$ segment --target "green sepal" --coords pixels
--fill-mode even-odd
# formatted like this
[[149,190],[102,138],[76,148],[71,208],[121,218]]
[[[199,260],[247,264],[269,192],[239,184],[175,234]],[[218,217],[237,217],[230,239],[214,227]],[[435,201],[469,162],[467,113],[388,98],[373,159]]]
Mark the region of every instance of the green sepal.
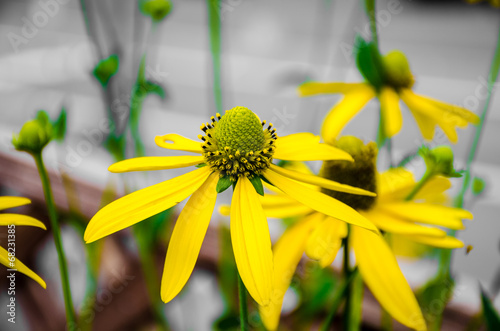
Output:
[[228,189],[231,186],[232,182],[229,176],[225,176],[220,178],[216,186],[216,191],[217,193],[221,193]]
[[117,54],[113,54],[108,57],[100,61],[95,67],[93,71],[93,74],[98,81],[100,82],[103,87],[107,87],[108,83],[112,76],[118,72],[119,66],[119,59]]
[[194,166],[197,168],[201,168],[207,166],[207,164],[206,163],[202,163]]
[[500,330],[500,317],[498,313],[495,309],[490,299],[485,293],[483,289],[481,287],[481,298],[482,304],[483,314],[487,327],[488,330],[491,331],[496,330]]
[[249,179],[256,191],[256,192],[262,196],[264,196],[264,191],[262,182],[260,177],[258,176],[254,176],[250,178]]
[[486,184],[485,180],[479,177],[474,177],[472,182],[472,186],[471,189],[473,194],[477,196],[478,195],[479,195],[484,191]]
[[383,86],[384,82],[384,73],[383,60],[381,55],[376,44],[372,42],[366,42],[361,36],[357,35],[355,41],[355,52],[356,64],[358,69],[364,78],[378,91]]
[[264,176],[261,175],[259,176],[261,180],[268,184],[272,186],[274,186],[272,183],[267,180]]
[[53,139],[60,141],[64,140],[65,135],[66,131],[67,115],[66,109],[63,107],[58,117],[55,121],[51,121],[53,130]]

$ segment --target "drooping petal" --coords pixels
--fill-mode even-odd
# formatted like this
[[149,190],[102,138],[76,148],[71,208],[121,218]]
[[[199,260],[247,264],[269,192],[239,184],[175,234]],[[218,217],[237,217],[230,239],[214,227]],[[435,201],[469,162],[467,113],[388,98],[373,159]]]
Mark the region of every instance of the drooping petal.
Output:
[[162,170],[179,168],[197,165],[204,162],[204,156],[169,156],[167,157],[141,157],[124,160],[113,164],[108,168],[109,171],[115,173],[119,173],[137,171]]
[[312,81],[301,84],[298,88],[298,92],[301,97],[311,96],[321,94],[332,94],[341,93],[343,94],[351,92],[367,85],[364,83],[355,83],[333,82],[316,82]]
[[259,306],[259,311],[263,322],[267,330],[273,331],[277,329],[279,321],[283,299],[285,293],[290,285],[291,281],[305,249],[305,244],[310,232],[324,217],[321,213],[314,213],[299,221],[294,225],[285,231],[273,248],[273,253],[275,264],[274,269],[273,286],[274,288],[271,302],[267,307]]
[[376,196],[376,193],[372,192],[359,188],[344,184],[339,183],[328,179],[313,175],[304,174],[271,164],[270,166],[270,170],[284,176],[301,182],[318,186],[332,190],[340,192],[348,193],[352,194],[370,196]]
[[377,232],[377,228],[369,221],[352,208],[343,203],[320,192],[313,190],[302,184],[281,175],[268,169],[264,173],[264,177],[286,194],[309,207],[315,210],[348,223],[355,225]]
[[342,240],[347,234],[347,224],[334,218],[325,216],[324,220],[314,228],[307,242],[306,251],[307,256],[314,260],[318,260],[321,267],[325,267],[331,264],[335,258],[342,244]]
[[418,235],[423,235],[442,238],[446,236],[446,232],[438,228],[432,227],[428,227],[417,224],[413,222],[406,221],[393,216],[390,214],[381,212],[376,209],[371,210],[363,214],[379,228],[387,232],[399,234]]
[[408,220],[421,223],[447,227],[447,228],[459,230],[464,229],[461,219],[472,219],[473,215],[469,211],[457,208],[453,208],[444,206],[425,203],[401,202],[400,203],[394,202],[392,203],[385,203],[379,206],[380,209],[389,214]]
[[431,141],[434,137],[435,132],[436,122],[429,118],[421,114],[417,111],[413,110],[410,106],[408,106],[419,128],[424,139]]
[[451,249],[461,248],[464,247],[464,243],[455,237],[447,236],[440,238],[424,236],[420,235],[421,236],[413,235],[408,235],[407,238],[416,242],[427,245],[440,248]]
[[161,136],[155,136],[155,142],[158,146],[166,149],[175,150],[179,150],[183,151],[196,153],[201,154],[202,152],[202,146],[201,148],[202,143],[189,139],[177,134],[169,134]]
[[41,228],[45,230],[46,230],[46,226],[40,221],[32,217],[24,215],[16,214],[0,214],[0,226],[6,226],[12,224],[18,226],[32,226]]
[[216,186],[219,178],[217,173],[212,173],[203,184],[189,199],[179,216],[175,225],[169,244],[165,261],[161,285],[161,299],[166,303],[173,299],[181,290],[188,280],[195,266],[206,232],[208,228],[217,197]]
[[26,266],[20,260],[16,258],[13,262],[9,261],[8,251],[2,247],[0,247],[0,263],[7,267],[9,269],[16,269],[17,271],[22,273],[36,281],[41,286],[46,290],[46,284],[43,279]]
[[268,305],[271,301],[273,272],[273,257],[271,247],[271,241],[266,218],[257,194],[251,182],[245,177],[240,177],[235,188],[231,204],[230,219],[230,230],[233,250],[237,267],[242,280],[249,293],[258,304],[264,306]]
[[281,191],[277,194],[266,194],[260,198],[262,206],[267,217],[280,218],[294,217],[306,215],[314,211],[312,209],[285,195]]
[[399,96],[393,88],[388,87],[384,87],[381,91],[379,98],[381,106],[381,110],[384,121],[384,126],[385,134],[390,138],[397,134],[401,129],[403,122],[401,111],[399,105]]
[[396,259],[385,241],[382,237],[368,231],[355,227],[351,227],[351,243],[355,253],[356,261],[364,281],[382,306],[390,315],[401,323],[413,329],[422,330],[426,330],[425,321],[417,301],[412,291],[398,265]]
[[479,116],[472,112],[460,106],[447,103],[443,102],[442,101],[425,96],[419,96],[422,98],[440,108],[450,113],[460,117],[466,120],[466,121],[475,125],[479,124],[480,120]]
[[351,92],[346,94],[340,102],[334,105],[324,120],[321,131],[321,135],[327,143],[333,142],[341,132],[346,125],[365,105],[369,101],[376,95],[373,88],[365,84],[360,86]]
[[30,199],[22,197],[8,196],[2,196],[4,197],[0,197],[0,210],[26,205],[31,203]]
[[188,197],[202,185],[204,181],[209,175],[211,171],[210,167],[203,167],[191,172],[137,191],[127,195],[109,204],[97,212],[90,221],[86,229],[84,236],[84,240],[88,243],[92,242],[130,226],[167,209],[177,204]]
[[320,137],[312,134],[313,133],[297,133],[281,137],[276,140],[276,147],[273,158],[282,160],[293,161],[304,161],[327,160],[344,160],[353,161],[353,158],[347,152],[326,144],[320,143]]

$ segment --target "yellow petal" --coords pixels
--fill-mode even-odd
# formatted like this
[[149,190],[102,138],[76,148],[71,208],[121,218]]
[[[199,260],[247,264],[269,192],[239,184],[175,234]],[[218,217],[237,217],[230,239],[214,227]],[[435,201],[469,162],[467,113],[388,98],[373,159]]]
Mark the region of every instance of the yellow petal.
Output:
[[330,143],[334,141],[349,121],[364,107],[367,102],[375,96],[375,92],[369,85],[363,84],[351,92],[345,95],[343,99],[338,104],[334,105],[324,120],[321,131],[321,135],[325,141],[325,142]]
[[320,261],[320,266],[324,268],[332,263],[336,256],[342,244],[342,239],[347,236],[347,227],[346,223],[333,218],[325,216],[325,219],[315,227],[308,239],[306,247],[306,253],[309,258]]
[[189,139],[177,134],[168,134],[161,136],[155,136],[155,142],[158,146],[166,149],[175,150],[179,150],[202,154],[202,146],[201,148],[202,143]]
[[320,137],[312,134],[313,133],[297,133],[277,138],[276,143],[276,149],[273,158],[282,160],[295,161],[335,160],[344,160],[353,161],[353,158],[346,152],[332,146],[326,144],[320,143]]
[[450,113],[460,117],[466,120],[466,121],[475,125],[479,124],[480,120],[479,116],[472,112],[462,107],[455,105],[443,102],[439,100],[424,96],[419,96],[422,98],[440,108]]
[[408,327],[419,330],[424,330],[426,327],[420,308],[414,295],[399,267],[397,261],[384,239],[380,236],[368,231],[355,227],[351,227],[351,243],[355,253],[356,259],[359,269],[365,282],[382,307],[394,318]]
[[12,224],[18,226],[32,226],[41,228],[45,230],[46,230],[46,228],[44,224],[40,221],[32,217],[18,214],[0,214],[0,226],[6,226]]
[[424,203],[402,202],[400,203],[395,202],[391,203],[386,203],[379,205],[379,208],[385,212],[404,219],[416,222],[440,226],[458,230],[464,229],[461,219],[472,219],[473,215],[469,212],[462,209]]
[[372,192],[363,189],[340,183],[324,178],[318,176],[305,174],[289,170],[288,169],[271,164],[269,169],[279,174],[284,176],[301,182],[318,186],[332,190],[340,192],[348,193],[352,194],[370,196],[376,196],[376,194]]
[[216,201],[217,193],[215,188],[219,178],[217,173],[212,173],[203,184],[189,199],[179,216],[175,225],[169,244],[165,261],[161,285],[161,299],[166,303],[173,299],[182,289],[191,275],[197,260],[211,217]]
[[257,194],[251,182],[245,177],[240,177],[235,188],[231,204],[230,221],[230,228],[232,245],[237,267],[243,282],[248,291],[255,301],[260,305],[266,306],[270,303],[272,292],[273,266],[273,259],[271,247],[271,241],[266,218]]
[[95,241],[139,222],[147,218],[165,210],[177,204],[188,197],[202,185],[204,180],[208,177],[211,171],[210,167],[203,167],[188,173],[137,191],[127,195],[109,204],[97,212],[90,221],[86,229],[84,236],[84,240],[88,243]]
[[436,122],[429,118],[421,114],[417,111],[415,111],[409,106],[408,106],[419,128],[424,139],[428,140],[432,140],[434,136],[435,132],[435,130]]
[[306,82],[298,87],[298,92],[301,97],[311,96],[321,94],[331,94],[340,93],[344,94],[365,86],[367,85],[364,83],[355,83],[333,82]]
[[166,157],[141,157],[125,160],[112,164],[108,169],[110,172],[117,173],[136,171],[161,170],[179,168],[196,165],[204,162],[205,160],[203,156],[170,156]]
[[20,206],[29,204],[32,202],[28,199],[23,197],[5,196],[4,197],[0,197],[0,210],[17,207]]
[[423,244],[435,247],[449,249],[453,249],[460,248],[464,247],[464,243],[456,238],[450,236],[446,236],[442,238],[429,237],[427,236],[408,235],[409,236],[404,236],[411,240]]
[[268,169],[264,173],[264,177],[270,182],[281,190],[286,194],[307,206],[315,210],[348,223],[355,225],[377,232],[377,228],[368,220],[362,216],[356,211],[345,204],[322,193],[311,189],[304,185],[281,175]]
[[394,217],[390,214],[381,212],[376,208],[363,214],[371,221],[379,228],[387,232],[399,234],[419,235],[423,235],[435,237],[446,237],[446,232],[438,228],[431,227],[427,227],[400,219],[396,217]]
[[267,330],[275,331],[278,327],[283,298],[291,282],[297,266],[301,259],[305,248],[305,244],[310,232],[324,217],[321,213],[314,213],[299,221],[291,227],[287,229],[273,247],[273,253],[275,264],[274,269],[273,286],[274,288],[271,302],[267,307],[259,306],[259,311],[263,322]]
[[399,105],[399,95],[395,92],[393,88],[388,87],[384,87],[381,91],[379,98],[381,106],[382,118],[383,116],[385,134],[390,138],[397,134],[401,129],[403,122],[401,111]]
[[[43,279],[22,263],[19,259],[15,258],[13,262],[9,261],[8,251],[2,247],[0,247],[0,263],[7,267],[9,269],[16,269],[17,271],[22,273],[33,279],[45,289],[46,289],[46,284]],[[10,275],[10,271],[9,272]]]

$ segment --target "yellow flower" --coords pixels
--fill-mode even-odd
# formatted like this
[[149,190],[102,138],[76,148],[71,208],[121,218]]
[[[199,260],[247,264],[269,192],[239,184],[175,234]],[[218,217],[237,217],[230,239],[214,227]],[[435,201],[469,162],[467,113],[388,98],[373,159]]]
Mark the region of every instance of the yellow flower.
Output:
[[[15,246],[13,246],[9,243],[15,243],[15,226],[32,226],[41,228],[46,230],[45,224],[29,216],[17,214],[3,213],[0,216],[0,226],[8,226],[8,244],[7,242],[8,250],[0,246],[0,263],[10,269],[15,269],[31,278],[41,285],[45,290],[46,284],[43,279],[22,263],[19,259],[15,258]],[[7,196],[3,197],[0,197],[0,210],[22,206],[31,203],[29,199],[21,197],[12,197]],[[13,252],[10,248],[14,248]]]
[[176,134],[157,136],[155,141],[159,147],[199,154],[195,156],[145,157],[130,159],[113,164],[108,170],[118,173],[122,172],[179,168],[198,165],[198,169],[158,184],[137,191],[117,200],[100,210],[91,220],[86,229],[84,238],[87,243],[97,240],[134,224],[171,207],[190,196],[177,221],[168,248],[161,285],[161,297],[164,302],[169,302],[181,291],[193,270],[215,205],[217,193],[233,185],[231,220],[230,226],[233,249],[238,270],[245,285],[252,297],[261,305],[269,304],[272,291],[273,259],[267,221],[257,193],[262,186],[261,178],[273,184],[289,196],[313,209],[376,232],[376,227],[350,207],[315,190],[305,187],[297,181],[357,194],[376,195],[370,192],[313,176],[286,170],[272,164],[273,159],[300,161],[333,159],[353,161],[348,153],[319,142],[320,138],[309,133],[300,133],[278,138],[272,125],[260,120],[252,111],[243,107],[237,107],[227,111],[224,116],[211,117],[212,122],[200,126],[204,134],[199,136],[202,142],[194,141]]
[[[411,202],[404,200],[416,184],[410,172],[400,168],[377,174],[375,163],[377,151],[374,143],[364,144],[356,137],[343,137],[336,142],[336,146],[350,152],[356,162],[350,164],[340,161],[325,161],[319,175],[332,180],[339,180],[347,184],[376,190],[378,197],[356,196],[321,189],[326,193],[358,210],[361,214],[374,223],[382,231],[399,235],[413,241],[442,248],[458,248],[463,246],[462,242],[450,236],[436,226],[446,227],[452,229],[463,229],[462,218],[473,218],[468,211],[421,201],[428,198],[434,199],[450,187],[450,181],[443,177],[437,177],[428,181]],[[283,297],[290,283],[296,268],[304,252],[308,257],[318,261],[322,267],[329,266],[335,258],[348,231],[347,225],[333,217],[313,210],[282,194],[262,197],[264,210],[268,217],[284,218],[300,216],[299,221],[289,228],[275,244],[273,250],[275,264],[274,293],[272,305],[260,308],[263,321],[269,330],[275,330],[278,325]],[[420,309],[412,291],[405,279],[389,246],[382,237],[352,225],[349,236],[349,246],[353,249],[358,267],[365,282],[379,302],[396,320],[409,327],[416,329],[426,329]]]
[[442,129],[451,142],[456,143],[458,139],[455,127],[465,128],[470,123],[479,124],[479,117],[467,109],[414,93],[412,89],[414,81],[408,62],[404,54],[398,51],[393,51],[382,58],[381,66],[384,70],[382,77],[382,86],[378,88],[367,82],[362,83],[324,82],[307,82],[298,87],[299,95],[303,97],[324,94],[335,94],[339,93],[344,95],[343,99],[330,110],[323,123],[321,134],[327,143],[332,141],[337,137],[348,122],[373,98],[377,97],[380,103],[385,135],[390,138],[397,134],[401,130],[403,121],[398,101],[402,100],[408,107],[416,121],[424,138],[432,141],[436,124]]

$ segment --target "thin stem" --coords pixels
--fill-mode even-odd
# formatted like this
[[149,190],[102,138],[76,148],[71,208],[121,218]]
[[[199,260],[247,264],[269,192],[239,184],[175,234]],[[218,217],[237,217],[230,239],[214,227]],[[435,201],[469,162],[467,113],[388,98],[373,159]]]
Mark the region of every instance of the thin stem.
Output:
[[343,299],[346,295],[352,281],[357,275],[359,269],[355,268],[350,274],[349,278],[342,283],[340,285],[335,293],[334,293],[332,306],[328,315],[321,327],[319,331],[328,331],[333,324],[334,319],[341,304]]
[[365,5],[369,21],[372,40],[377,46],[378,48],[378,37],[376,20],[375,9],[375,0],[365,0]]
[[221,23],[220,0],[207,0],[208,11],[209,15],[210,41],[212,57],[213,79],[213,91],[215,100],[215,104],[217,112],[222,113],[222,98],[221,75]]
[[[470,186],[471,174],[471,169],[477,154],[477,150],[480,142],[490,103],[494,84],[496,82],[500,68],[500,28],[499,30],[497,43],[488,78],[487,96],[480,118],[480,122],[476,128],[474,137],[470,147],[468,157],[467,156],[466,168],[461,190],[455,200],[455,206],[461,209],[464,205],[464,201],[465,195]],[[451,259],[451,250],[442,250],[442,253],[440,257],[440,273],[444,274],[450,271]],[[456,230],[450,230],[449,235],[451,236],[455,236]]]
[[416,195],[428,181],[430,179],[433,177],[433,173],[430,171],[426,171],[420,180],[414,187],[413,189],[404,200],[409,201],[413,199]]
[[244,284],[238,272],[238,287],[239,295],[240,325],[241,331],[248,331],[248,324],[249,326],[248,319],[248,315],[247,296],[246,289]]
[[48,174],[44,165],[41,153],[42,152],[33,154],[39,173],[49,214],[49,217],[55,245],[58,257],[59,267],[61,279],[67,320],[67,324],[71,326],[77,326],[75,313],[72,300],[68,274],[68,268],[62,242],[60,230],[57,218],[57,214],[49,179]]

